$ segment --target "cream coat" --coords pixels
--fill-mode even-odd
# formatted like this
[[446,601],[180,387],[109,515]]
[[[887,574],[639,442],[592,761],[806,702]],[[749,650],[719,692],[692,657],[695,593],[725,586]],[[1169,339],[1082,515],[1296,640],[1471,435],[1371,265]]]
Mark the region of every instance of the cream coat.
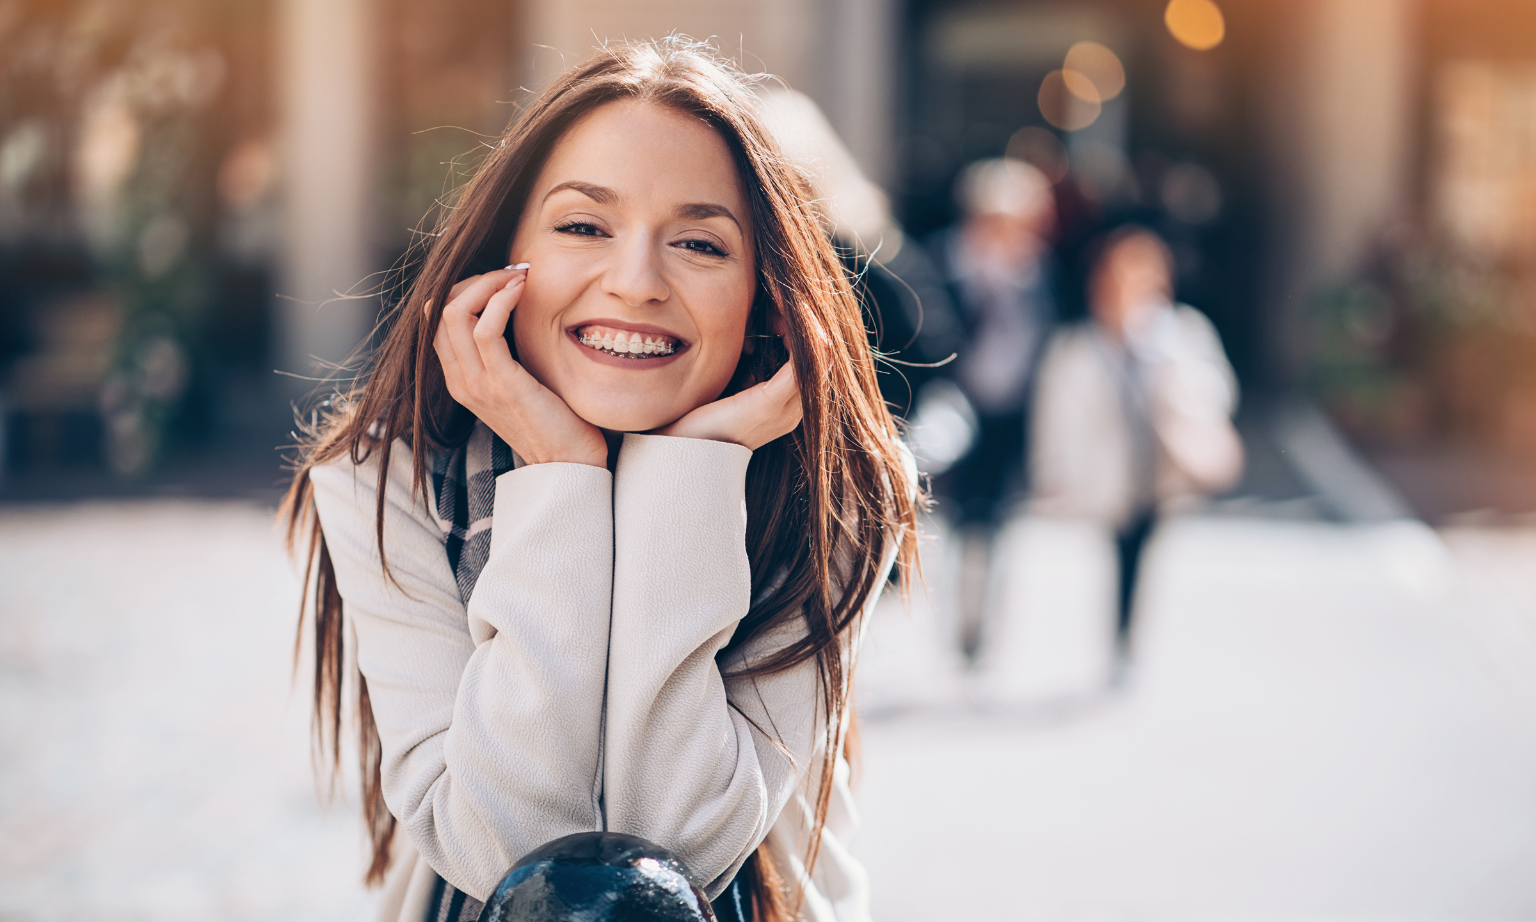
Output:
[[[412,494],[409,449],[397,442],[387,482],[384,543],[391,580],[384,576],[374,535],[377,463],[335,462],[313,470],[316,502],[383,744],[384,801],[400,823],[384,904],[384,922],[421,922],[436,874],[481,901],[517,859],[540,844],[572,832],[606,829],[643,836],[680,854],[712,898],[723,890],[758,843],[766,838],[782,873],[799,879],[825,736],[816,718],[819,688],[814,661],[765,679],[724,678],[715,660],[750,605],[744,486],[750,450],[721,442],[627,434],[615,471],[561,462],[524,466],[497,479],[490,557],[468,604],[462,602],[444,550],[444,528],[427,500]],[[845,846],[856,825],[846,765],[839,755],[828,823],[802,914],[815,922],[863,922],[868,919],[866,874]],[[740,652],[752,661],[794,638],[784,629]]]
[[[1031,439],[1034,509],[1044,513],[1087,518],[1113,525],[1123,524],[1136,501],[1136,467],[1129,428],[1122,405],[1113,345],[1095,324],[1090,323],[1058,332],[1049,347],[1038,378]],[[1237,382],[1214,328],[1205,316],[1189,306],[1160,306],[1137,344],[1149,370],[1149,406],[1158,448],[1155,470],[1155,498],[1162,503],[1228,488],[1242,474],[1243,446],[1230,420],[1238,399]]]

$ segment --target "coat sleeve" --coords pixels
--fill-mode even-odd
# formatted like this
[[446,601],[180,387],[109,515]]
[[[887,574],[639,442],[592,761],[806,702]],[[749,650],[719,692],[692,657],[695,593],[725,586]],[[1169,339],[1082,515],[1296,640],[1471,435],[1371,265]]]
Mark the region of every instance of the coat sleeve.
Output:
[[396,442],[386,489],[384,545],[391,578],[385,575],[374,536],[377,464],[330,463],[312,471],[316,504],[347,617],[356,628],[358,665],[366,679],[383,749],[382,780],[385,802],[425,861],[446,880],[477,899],[485,899],[518,857],[561,835],[600,828],[600,754],[612,558],[611,473],[577,463],[531,465],[503,474],[496,483],[491,552],[466,607],[446,558],[443,533],[422,498],[412,494],[410,448]]
[[1196,309],[1180,305],[1171,313],[1170,346],[1156,368],[1152,391],[1153,421],[1166,459],[1171,465],[1171,481],[1161,492],[1218,492],[1232,486],[1241,476],[1244,460],[1243,444],[1230,419],[1238,400],[1238,384],[1213,324]]
[[[774,675],[752,679],[724,676],[715,660],[750,607],[750,576],[745,545],[745,472],[752,453],[741,446],[695,439],[628,435],[621,450],[615,481],[615,553],[613,619],[610,648],[604,792],[608,828],[653,840],[680,855],[710,896],[717,896],[766,835],[799,785],[816,785],[824,746],[820,681],[815,659]],[[761,659],[795,640],[804,627],[789,623],[760,637],[739,654],[744,664]],[[887,572],[895,552],[892,542],[882,563]]]
[[1125,424],[1111,378],[1086,327],[1065,328],[1054,334],[1044,356],[1037,381],[1031,418],[1030,454],[1031,506],[1037,512],[1115,522],[1128,510],[1131,472],[1128,468]]

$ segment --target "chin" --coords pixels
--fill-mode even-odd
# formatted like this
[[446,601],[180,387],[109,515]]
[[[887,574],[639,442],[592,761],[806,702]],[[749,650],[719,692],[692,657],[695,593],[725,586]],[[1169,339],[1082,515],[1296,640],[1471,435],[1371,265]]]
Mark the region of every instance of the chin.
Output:
[[644,406],[625,406],[623,401],[616,402],[595,400],[579,401],[570,402],[573,411],[584,420],[601,429],[616,432],[645,432],[668,425],[687,413],[687,408]]

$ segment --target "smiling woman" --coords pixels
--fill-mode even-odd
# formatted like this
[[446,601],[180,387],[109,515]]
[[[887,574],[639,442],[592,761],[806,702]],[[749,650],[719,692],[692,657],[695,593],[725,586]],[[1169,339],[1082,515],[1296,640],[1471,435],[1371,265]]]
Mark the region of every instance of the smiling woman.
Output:
[[305,556],[316,650],[315,697],[318,741],[338,757],[345,638],[354,633],[365,814],[375,850],[369,881],[387,881],[388,920],[473,919],[494,890],[489,919],[506,908],[520,856],[553,856],[573,834],[640,837],[676,858],[722,919],[866,920],[865,875],[841,844],[853,830],[846,753],[851,672],[866,617],[894,566],[905,574],[915,552],[916,475],[879,394],[858,304],[796,173],[757,118],[748,82],[704,47],[674,38],[612,47],[558,79],[516,119],[440,226],[364,385],[338,399],[307,445],[285,507],[291,541]]
[[646,102],[613,102],[585,115],[559,142],[541,171],[511,247],[510,261],[531,263],[512,323],[519,359],[532,375],[556,391],[579,416],[612,431],[647,431],[670,423],[721,394],[738,365],[757,282],[746,198],[731,154],[720,134],[698,119]]

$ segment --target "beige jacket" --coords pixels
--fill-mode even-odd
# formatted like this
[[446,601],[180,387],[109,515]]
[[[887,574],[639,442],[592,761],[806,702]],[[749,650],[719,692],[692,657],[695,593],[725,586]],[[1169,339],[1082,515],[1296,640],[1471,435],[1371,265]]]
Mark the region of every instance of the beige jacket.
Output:
[[[436,874],[482,901],[523,853],[572,832],[606,829],[643,836],[678,853],[712,898],[720,893],[765,837],[783,874],[806,883],[805,917],[816,922],[865,922],[868,918],[866,874],[845,846],[857,823],[841,756],[816,873],[806,882],[801,862],[823,746],[817,713],[818,683],[814,661],[766,679],[724,678],[715,661],[750,604],[744,483],[751,451],[731,443],[627,434],[614,472],[588,465],[552,463],[516,468],[497,479],[490,557],[466,606],[462,601],[444,549],[444,531],[428,500],[412,495],[409,450],[397,442],[387,482],[384,545],[391,579],[385,578],[374,536],[377,462],[328,464],[313,471],[316,502],[383,744],[383,797],[400,826],[384,902],[385,922],[421,922]],[[784,629],[741,652],[755,660],[794,638]]]
[[[1137,462],[1123,406],[1114,344],[1092,323],[1065,329],[1054,337],[1043,360],[1036,389],[1031,438],[1032,507],[1038,512],[1091,519],[1113,525],[1123,524],[1137,502]],[[1202,313],[1186,305],[1161,306],[1136,345],[1148,370],[1149,411],[1156,437],[1155,498],[1159,503],[1220,491],[1235,483],[1243,468],[1243,447],[1230,418],[1237,405],[1238,385],[1215,328]]]

